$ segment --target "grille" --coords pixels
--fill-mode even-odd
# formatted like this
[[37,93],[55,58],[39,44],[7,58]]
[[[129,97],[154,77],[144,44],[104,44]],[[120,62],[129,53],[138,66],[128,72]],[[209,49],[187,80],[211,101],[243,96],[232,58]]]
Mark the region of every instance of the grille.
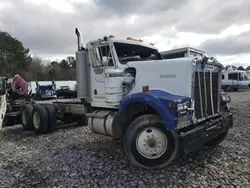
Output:
[[[212,103],[214,110],[214,114],[218,113],[218,87],[218,83],[219,73],[217,72],[212,72],[210,77],[210,72],[195,72],[195,81],[194,90],[195,110],[195,115],[197,119],[201,119],[201,118],[213,115],[212,108]],[[211,102],[211,93],[210,78],[212,75],[212,96],[213,100]],[[199,82],[198,78],[200,77],[200,91],[199,88]],[[202,102],[202,108],[201,105],[201,100]],[[203,110],[203,115],[202,113]]]

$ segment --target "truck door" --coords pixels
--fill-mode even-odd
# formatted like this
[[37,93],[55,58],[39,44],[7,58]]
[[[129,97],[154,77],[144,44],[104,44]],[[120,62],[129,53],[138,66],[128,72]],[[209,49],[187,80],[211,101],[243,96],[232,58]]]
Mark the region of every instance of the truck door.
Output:
[[106,100],[105,99],[105,85],[104,87],[105,78],[104,71],[107,67],[114,66],[113,59],[109,44],[104,44],[106,45],[92,46],[94,47],[90,50],[91,60],[92,60],[93,76],[91,77],[92,83],[92,87],[91,91],[93,98]]
[[237,91],[238,89],[239,84],[238,86],[239,83],[238,82],[239,80],[238,73],[228,73],[228,79],[231,80],[231,87],[233,91]]

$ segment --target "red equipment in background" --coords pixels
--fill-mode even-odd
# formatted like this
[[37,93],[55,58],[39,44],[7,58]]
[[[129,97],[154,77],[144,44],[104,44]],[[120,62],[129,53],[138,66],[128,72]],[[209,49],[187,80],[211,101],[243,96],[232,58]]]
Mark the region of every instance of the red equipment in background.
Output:
[[17,74],[17,75],[14,76],[11,84],[12,90],[15,92],[23,93],[24,94],[28,94],[28,84],[21,76]]

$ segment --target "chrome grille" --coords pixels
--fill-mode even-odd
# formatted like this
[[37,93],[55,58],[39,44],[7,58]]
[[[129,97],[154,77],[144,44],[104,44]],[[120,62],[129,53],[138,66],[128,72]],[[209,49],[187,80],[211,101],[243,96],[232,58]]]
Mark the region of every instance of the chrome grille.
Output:
[[[214,114],[218,113],[218,106],[219,100],[218,102],[219,82],[219,72],[201,71],[196,71],[195,74],[194,92],[195,108],[195,113],[196,119],[200,119],[214,115]],[[211,93],[211,89],[212,87],[212,91]],[[212,96],[211,98],[211,94],[212,92]]]

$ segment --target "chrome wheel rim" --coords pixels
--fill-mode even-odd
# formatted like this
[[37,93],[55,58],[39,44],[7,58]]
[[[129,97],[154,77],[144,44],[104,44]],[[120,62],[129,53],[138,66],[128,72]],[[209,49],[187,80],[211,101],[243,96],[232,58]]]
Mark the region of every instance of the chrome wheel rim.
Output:
[[148,128],[146,128],[141,131],[138,135],[136,139],[136,147],[139,153],[146,158],[151,159],[155,159],[160,157],[164,154],[167,149],[167,146],[168,144],[166,135],[159,129],[152,127]]
[[40,121],[39,114],[36,112],[34,112],[33,117],[33,123],[35,128],[38,129],[39,129],[40,125]]
[[25,126],[27,122],[26,118],[26,114],[24,110],[22,113],[22,122]]

